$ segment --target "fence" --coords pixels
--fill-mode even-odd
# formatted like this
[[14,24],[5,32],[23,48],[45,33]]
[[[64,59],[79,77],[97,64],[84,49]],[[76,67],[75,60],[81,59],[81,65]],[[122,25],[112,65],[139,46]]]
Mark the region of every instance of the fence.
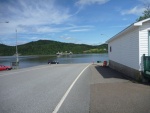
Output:
[[145,53],[143,56],[143,62],[144,68],[144,72],[143,72],[145,77],[149,78],[150,80],[150,56],[145,56]]

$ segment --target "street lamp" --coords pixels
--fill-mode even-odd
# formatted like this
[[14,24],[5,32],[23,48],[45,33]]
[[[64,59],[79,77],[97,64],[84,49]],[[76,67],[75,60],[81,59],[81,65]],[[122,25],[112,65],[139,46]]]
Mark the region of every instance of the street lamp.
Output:
[[[15,63],[15,67],[16,65],[18,69],[19,63],[18,53],[17,42],[17,28],[16,31],[16,62],[12,62]],[[6,22],[0,22],[1,23],[9,23],[9,21],[4,21]]]
[[19,63],[18,53],[17,42],[17,28],[16,31],[16,65],[18,69]]

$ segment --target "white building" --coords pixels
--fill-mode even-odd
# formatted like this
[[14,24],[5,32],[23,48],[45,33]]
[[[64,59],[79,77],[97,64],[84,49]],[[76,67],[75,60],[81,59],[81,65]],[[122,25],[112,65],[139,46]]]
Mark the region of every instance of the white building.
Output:
[[150,56],[150,18],[143,20],[135,23],[131,25],[107,41],[108,45],[109,62],[109,66],[112,68],[124,73],[125,74],[134,78],[138,78],[141,77],[141,73],[140,73],[143,69],[143,62],[142,57],[144,53],[146,56]]

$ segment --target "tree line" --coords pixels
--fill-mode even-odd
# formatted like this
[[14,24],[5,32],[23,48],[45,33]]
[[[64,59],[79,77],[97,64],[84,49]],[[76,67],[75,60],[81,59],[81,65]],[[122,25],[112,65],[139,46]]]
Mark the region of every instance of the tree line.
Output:
[[[18,54],[21,55],[54,55],[58,52],[71,52],[75,54],[88,53],[106,53],[107,51],[107,44],[103,44],[98,46],[94,46],[90,45],[82,44],[66,43],[60,42],[49,40],[38,40],[40,41],[35,41],[20,45],[18,45]],[[15,54],[16,52],[16,47],[14,46],[9,46],[2,44],[0,44],[0,56],[11,56]]]

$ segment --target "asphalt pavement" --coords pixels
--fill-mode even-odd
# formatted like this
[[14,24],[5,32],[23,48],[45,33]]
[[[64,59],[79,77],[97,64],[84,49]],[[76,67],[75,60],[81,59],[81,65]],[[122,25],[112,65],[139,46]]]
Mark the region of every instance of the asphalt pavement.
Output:
[[[91,96],[90,101],[90,113],[150,113],[150,84],[145,85],[143,84],[138,83],[132,79],[121,73],[117,72],[113,70],[108,67],[104,67],[97,65],[93,65],[90,67],[92,71],[92,76],[93,80],[91,84],[90,93]],[[94,80],[97,79],[96,81]]]
[[64,94],[75,79],[80,73],[88,64],[61,64],[57,65],[46,65],[29,68],[2,72],[0,72],[0,113],[52,113],[56,106],[59,102],[63,96]]
[[0,72],[0,113],[150,113],[150,86],[148,85],[140,84],[136,83],[130,79],[125,78],[125,75],[124,75],[109,68],[100,66],[100,64],[92,64],[88,66],[90,64],[60,64],[58,65],[46,65],[29,68],[9,71]]

